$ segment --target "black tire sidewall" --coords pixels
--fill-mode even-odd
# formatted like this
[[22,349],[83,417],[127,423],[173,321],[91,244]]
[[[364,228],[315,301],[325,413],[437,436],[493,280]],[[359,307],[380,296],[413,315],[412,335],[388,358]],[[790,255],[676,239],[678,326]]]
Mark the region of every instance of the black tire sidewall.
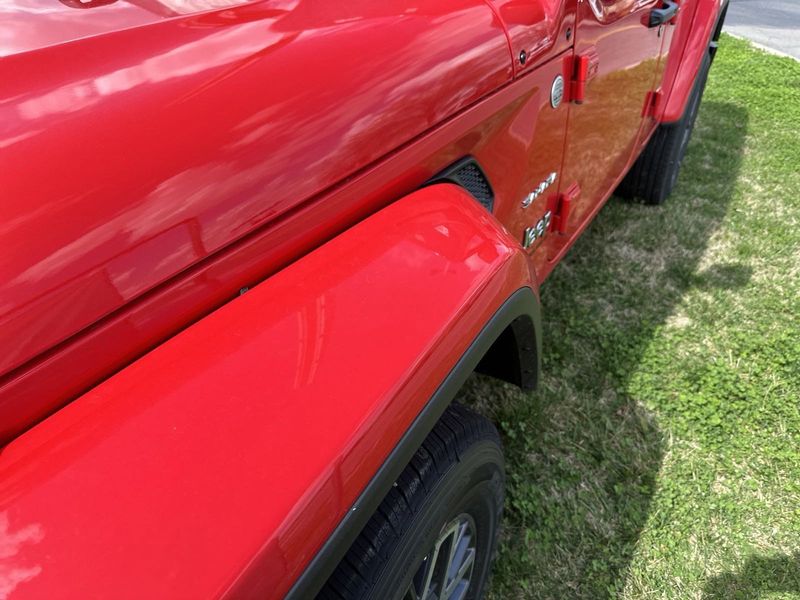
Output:
[[489,440],[479,440],[460,455],[460,459],[437,481],[401,538],[399,543],[392,553],[370,596],[376,599],[401,598],[425,555],[432,549],[444,526],[461,513],[468,513],[475,523],[477,541],[475,565],[467,599],[480,598],[487,582],[493,553],[495,549],[501,517],[504,481],[502,450],[496,442]]
[[666,182],[665,195],[670,193],[677,180],[681,165],[687,150],[695,124],[711,65],[710,56],[705,55],[699,69],[685,113],[682,118],[677,129],[673,134],[677,136],[674,154],[670,160],[670,172]]

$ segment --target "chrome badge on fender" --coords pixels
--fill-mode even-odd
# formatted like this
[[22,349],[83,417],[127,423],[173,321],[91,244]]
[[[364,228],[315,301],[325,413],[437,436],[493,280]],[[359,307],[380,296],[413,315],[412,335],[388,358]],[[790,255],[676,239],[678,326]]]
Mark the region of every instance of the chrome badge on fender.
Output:
[[538,185],[536,189],[527,195],[522,202],[522,207],[525,208],[529,207],[545,190],[554,183],[557,177],[557,173],[552,172],[547,178]]
[[537,240],[541,239],[546,234],[551,221],[551,211],[548,210],[538,222],[533,226],[526,228],[524,232],[523,243],[523,247],[527,249],[531,248]]

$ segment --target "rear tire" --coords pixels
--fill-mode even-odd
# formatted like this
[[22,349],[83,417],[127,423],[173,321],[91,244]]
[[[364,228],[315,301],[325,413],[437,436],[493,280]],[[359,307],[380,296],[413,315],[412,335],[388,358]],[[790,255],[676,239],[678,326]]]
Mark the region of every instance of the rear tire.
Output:
[[[424,589],[438,598],[461,598],[476,600],[483,597],[497,543],[504,496],[504,472],[502,451],[499,436],[492,423],[463,406],[455,404],[449,407],[405,469],[317,597],[325,599],[401,599],[417,597],[426,600]],[[450,593],[441,596],[442,589]]]
[[705,55],[697,76],[683,115],[679,121],[659,125],[649,142],[616,190],[616,195],[626,198],[642,200],[645,204],[658,205],[664,203],[675,185],[686,150],[693,130],[701,99],[704,91],[711,62],[711,53]]

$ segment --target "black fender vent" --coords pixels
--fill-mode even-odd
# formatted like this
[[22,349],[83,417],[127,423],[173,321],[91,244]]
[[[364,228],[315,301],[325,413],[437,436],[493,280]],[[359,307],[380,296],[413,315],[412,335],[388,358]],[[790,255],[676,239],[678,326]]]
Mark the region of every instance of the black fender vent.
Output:
[[490,212],[493,212],[494,193],[487,177],[475,159],[471,157],[466,157],[453,164],[429,180],[426,185],[437,183],[448,182],[454,183],[464,188],[483,206]]

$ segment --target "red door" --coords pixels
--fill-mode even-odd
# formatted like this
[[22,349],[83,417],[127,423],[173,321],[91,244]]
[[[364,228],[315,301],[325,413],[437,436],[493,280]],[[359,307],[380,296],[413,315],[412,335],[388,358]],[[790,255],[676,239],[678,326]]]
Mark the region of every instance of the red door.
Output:
[[649,27],[649,17],[652,10],[660,5],[661,0],[578,0],[575,38],[575,58],[586,57],[590,66],[582,101],[570,105],[567,145],[561,177],[561,192],[571,188],[574,194],[570,200],[568,218],[559,242],[551,245],[550,259],[554,259],[583,227],[611,193],[626,170],[638,137],[649,92],[654,89],[662,41],[659,27]]

